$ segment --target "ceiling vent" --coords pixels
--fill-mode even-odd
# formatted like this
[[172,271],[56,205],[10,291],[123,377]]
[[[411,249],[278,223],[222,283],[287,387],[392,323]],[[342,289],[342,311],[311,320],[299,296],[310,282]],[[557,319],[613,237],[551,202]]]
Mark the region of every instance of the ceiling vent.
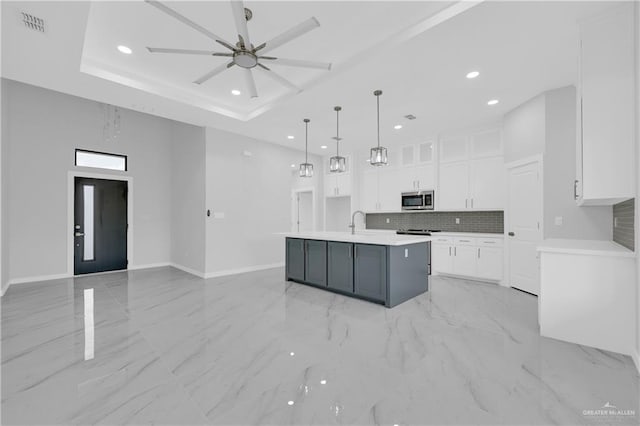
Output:
[[45,31],[45,21],[41,18],[35,16],[25,12],[21,12],[23,24],[28,28],[36,31],[44,33]]
[[415,120],[416,118],[417,117],[412,114],[407,114],[409,115],[405,115],[404,117],[409,120]]

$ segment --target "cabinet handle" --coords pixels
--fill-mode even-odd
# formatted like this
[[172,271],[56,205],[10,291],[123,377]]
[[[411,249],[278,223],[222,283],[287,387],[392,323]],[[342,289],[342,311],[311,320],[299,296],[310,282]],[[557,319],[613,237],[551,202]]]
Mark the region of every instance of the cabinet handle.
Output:
[[350,244],[348,253],[349,258],[352,258],[352,247]]
[[478,250],[478,259],[480,259],[480,248],[476,249]]
[[578,199],[577,188],[578,180],[576,180],[578,179],[574,180],[574,199],[576,200]]
[[354,246],[354,258],[358,257],[357,256],[357,246]]
[[451,247],[449,247],[449,256],[451,256]]
[[457,256],[457,247],[454,247],[454,256]]
[[471,202],[471,208],[473,208],[474,200],[472,197]]
[[458,240],[461,242],[470,242],[470,240]]
[[469,207],[468,206],[468,199],[465,199],[465,208]]

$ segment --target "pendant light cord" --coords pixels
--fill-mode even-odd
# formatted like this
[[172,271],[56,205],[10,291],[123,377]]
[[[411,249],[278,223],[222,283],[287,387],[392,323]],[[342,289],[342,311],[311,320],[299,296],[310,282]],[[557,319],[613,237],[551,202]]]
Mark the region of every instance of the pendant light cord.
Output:
[[339,111],[341,110],[336,107],[336,156],[339,157],[339,144],[340,140],[339,135]]
[[376,91],[377,105],[377,134],[378,148],[380,148],[380,123],[379,104],[379,97],[381,93],[382,92],[378,93]]
[[305,119],[305,163],[309,164],[308,163],[308,126],[309,120],[307,119]]

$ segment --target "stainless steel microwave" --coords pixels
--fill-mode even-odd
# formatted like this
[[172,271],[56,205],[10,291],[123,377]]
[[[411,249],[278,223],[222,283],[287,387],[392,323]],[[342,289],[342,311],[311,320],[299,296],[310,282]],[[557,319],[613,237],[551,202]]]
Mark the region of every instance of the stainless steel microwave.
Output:
[[401,210],[434,210],[434,190],[427,190],[425,191],[402,192],[401,197]]

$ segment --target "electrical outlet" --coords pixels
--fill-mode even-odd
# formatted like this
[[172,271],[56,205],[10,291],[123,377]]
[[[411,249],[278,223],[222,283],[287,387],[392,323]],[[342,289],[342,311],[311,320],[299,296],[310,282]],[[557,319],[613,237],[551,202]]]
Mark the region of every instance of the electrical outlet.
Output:
[[456,224],[460,224],[460,218],[455,218],[455,222]]
[[389,224],[390,223],[390,219],[388,218],[386,218],[386,223]]
[[563,224],[563,218],[562,216],[559,216],[555,217],[555,225],[558,226],[562,226]]

